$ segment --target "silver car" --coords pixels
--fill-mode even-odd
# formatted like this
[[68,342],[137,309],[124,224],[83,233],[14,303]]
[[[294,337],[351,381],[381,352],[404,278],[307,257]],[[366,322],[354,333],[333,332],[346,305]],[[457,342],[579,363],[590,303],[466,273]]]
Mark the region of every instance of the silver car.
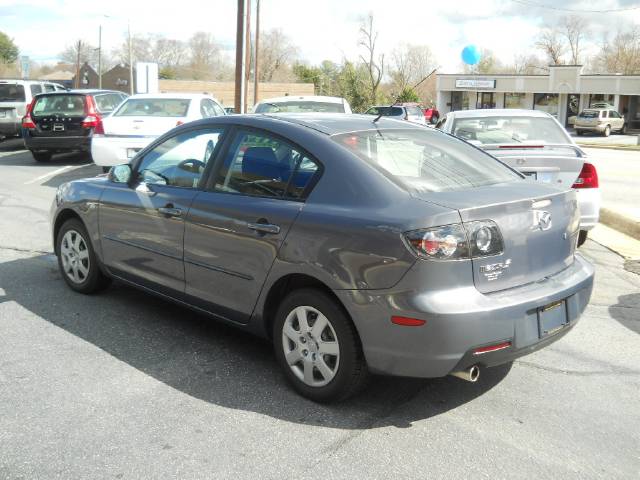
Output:
[[284,375],[298,392],[318,402],[343,399],[361,389],[370,373],[428,378],[454,375],[473,382],[482,368],[508,362],[551,344],[571,330],[590,301],[594,269],[575,249],[578,219],[575,190],[526,181],[523,176],[479,149],[442,132],[405,122],[361,115],[310,114],[294,116],[262,115],[221,116],[185,124],[170,131],[141,151],[130,164],[113,167],[109,175],[66,183],[58,189],[52,209],[53,240],[61,274],[70,288],[85,295],[105,288],[113,278],[271,340]]
[[586,153],[577,145],[558,121],[548,113],[532,110],[508,109],[479,109],[450,112],[443,117],[435,127],[456,136],[484,150],[531,179],[565,189],[571,188],[576,191],[580,210],[580,231],[578,247],[586,241],[588,231],[595,227],[599,220],[600,200],[599,182],[595,166],[587,161]]
[[579,113],[574,123],[574,129],[579,136],[585,133],[598,133],[607,137],[613,132],[626,133],[626,125],[624,119],[616,110],[605,108],[600,109],[596,108],[586,109]]

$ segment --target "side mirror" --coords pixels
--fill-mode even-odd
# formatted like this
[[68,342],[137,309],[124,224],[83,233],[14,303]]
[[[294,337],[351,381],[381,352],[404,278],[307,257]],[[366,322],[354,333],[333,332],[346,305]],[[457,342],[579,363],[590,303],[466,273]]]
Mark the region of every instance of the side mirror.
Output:
[[115,166],[110,169],[108,177],[110,181],[117,183],[129,183],[132,175],[131,165],[127,164],[123,164]]

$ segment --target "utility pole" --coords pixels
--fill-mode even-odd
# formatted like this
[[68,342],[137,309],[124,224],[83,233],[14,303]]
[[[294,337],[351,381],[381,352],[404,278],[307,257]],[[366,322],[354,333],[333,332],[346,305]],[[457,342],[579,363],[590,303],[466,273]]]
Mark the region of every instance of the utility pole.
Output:
[[249,112],[248,96],[251,65],[251,25],[250,21],[251,7],[251,0],[246,0],[245,37],[245,69],[244,82],[245,86],[244,93],[244,113]]
[[98,88],[101,89],[102,87],[102,59],[101,55],[102,35],[102,27],[100,24],[99,28],[98,57],[98,77],[99,83]]
[[236,42],[235,78],[235,89],[234,108],[236,113],[244,113],[243,109],[244,103],[243,103],[245,83],[244,82],[244,38],[245,0],[238,0],[237,13]]
[[79,88],[80,86],[80,59],[81,55],[82,41],[78,39],[77,48],[76,68],[75,87],[75,88]]
[[258,103],[259,77],[259,46],[260,24],[260,0],[256,0],[256,25],[255,40],[254,63],[254,96],[253,100],[254,104]]
[[129,70],[129,77],[130,91],[130,95],[134,95],[133,70],[133,66],[132,43],[132,39],[131,34],[130,21],[128,21],[128,44]]

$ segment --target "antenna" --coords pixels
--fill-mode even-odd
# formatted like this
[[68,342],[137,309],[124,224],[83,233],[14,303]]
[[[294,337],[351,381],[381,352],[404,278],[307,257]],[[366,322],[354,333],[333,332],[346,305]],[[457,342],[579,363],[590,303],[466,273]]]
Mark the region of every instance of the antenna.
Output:
[[[416,88],[435,73],[440,67],[439,66],[435,68],[428,74],[428,75],[423,78],[411,88],[414,89]],[[396,96],[393,102],[389,107],[391,107],[397,103],[402,92]],[[379,121],[379,120],[382,116],[382,112],[380,112],[377,117],[372,121],[375,123]]]

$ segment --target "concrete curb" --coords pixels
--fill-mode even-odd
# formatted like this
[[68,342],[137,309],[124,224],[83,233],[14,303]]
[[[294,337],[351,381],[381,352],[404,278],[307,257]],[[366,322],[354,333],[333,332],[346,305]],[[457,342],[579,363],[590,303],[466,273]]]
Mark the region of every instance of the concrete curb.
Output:
[[600,222],[618,231],[626,234],[640,241],[640,222],[635,221],[631,218],[606,208],[600,208]]
[[625,151],[640,151],[640,146],[636,145],[615,145],[593,144],[588,144],[578,143],[577,145],[581,147],[588,148],[603,149],[607,149]]

